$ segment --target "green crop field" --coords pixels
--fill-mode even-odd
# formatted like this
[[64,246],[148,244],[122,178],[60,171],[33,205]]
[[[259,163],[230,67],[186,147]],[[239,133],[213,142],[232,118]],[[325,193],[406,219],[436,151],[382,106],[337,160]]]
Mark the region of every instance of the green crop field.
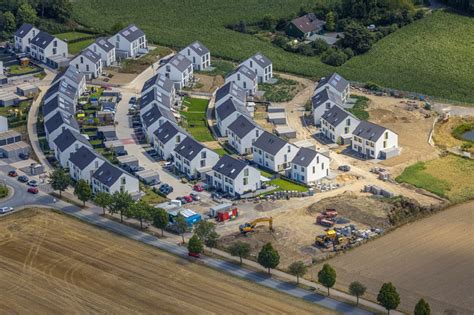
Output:
[[87,47],[95,41],[95,39],[86,39],[81,41],[68,44],[68,49],[69,53],[74,55],[77,54]]
[[65,33],[55,34],[56,37],[60,39],[69,41],[84,38],[92,37],[94,36],[88,33],[76,32],[69,32]]
[[135,23],[144,30],[151,42],[173,47],[183,47],[195,40],[201,40],[211,51],[212,55],[236,61],[242,60],[258,51],[268,56],[273,62],[275,70],[299,74],[317,78],[336,70],[349,79],[363,82],[370,81],[383,86],[418,92],[442,98],[474,103],[474,95],[470,86],[474,78],[474,41],[468,35],[474,33],[474,19],[445,12],[437,12],[390,35],[375,44],[369,53],[354,58],[341,67],[337,68],[323,64],[318,57],[303,56],[285,51],[252,35],[235,32],[224,26],[244,20],[247,24],[260,20],[267,14],[282,17],[297,12],[301,6],[311,7],[315,1],[305,0],[241,0],[237,1],[197,0],[191,2],[183,0],[170,1],[148,0],[131,1],[123,0],[78,0],[73,2],[75,18],[82,24],[108,31],[116,22]]

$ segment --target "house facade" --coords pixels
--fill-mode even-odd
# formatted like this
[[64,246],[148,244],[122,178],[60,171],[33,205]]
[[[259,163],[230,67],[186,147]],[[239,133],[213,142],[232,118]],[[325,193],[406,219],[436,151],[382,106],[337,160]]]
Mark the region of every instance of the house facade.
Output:
[[62,112],[58,112],[52,116],[49,120],[45,121],[45,130],[46,138],[48,142],[49,146],[52,150],[56,150],[56,146],[54,141],[65,129],[69,129],[78,133],[79,133],[79,126],[73,116],[66,114]]
[[217,126],[222,137],[227,137],[228,126],[233,122],[240,116],[244,115],[245,116],[249,116],[249,115],[245,107],[233,101],[234,100],[230,98],[215,109],[215,113],[216,111],[216,116]]
[[300,17],[293,19],[288,25],[285,30],[286,34],[291,37],[302,39],[306,39],[312,35],[320,33],[323,29],[325,25],[325,21],[319,20],[314,13],[309,13]]
[[100,55],[95,53],[89,49],[85,49],[71,61],[70,65],[76,68],[76,70],[85,75],[88,80],[97,78],[101,75],[102,71],[102,60]]
[[112,194],[116,192],[127,192],[131,194],[139,193],[139,180],[135,177],[127,173],[121,169],[113,165],[108,162],[104,162],[94,173],[92,176],[92,189],[94,194],[101,192]]
[[257,53],[240,64],[244,65],[256,73],[257,77],[257,83],[263,83],[268,82],[273,76],[273,71],[272,62],[266,57],[262,53]]
[[69,171],[71,178],[77,182],[79,180],[85,180],[88,184],[92,185],[92,176],[96,171],[105,161],[103,157],[98,154],[91,148],[83,146],[76,151],[71,154],[69,161]]
[[173,152],[174,158],[173,164],[176,169],[190,178],[199,178],[208,172],[215,164],[219,160],[219,155],[201,144],[188,135],[178,146],[176,146]]
[[196,41],[186,47],[178,53],[182,55],[192,62],[194,70],[199,71],[205,70],[205,69],[210,67],[211,63],[211,57],[210,52],[207,47],[198,41]]
[[25,53],[30,53],[31,47],[31,42],[36,35],[40,32],[37,28],[30,24],[26,23],[23,23],[17,30],[14,35],[15,49],[17,51]]
[[321,118],[321,132],[326,138],[335,143],[345,144],[349,143],[352,138],[352,133],[359,123],[359,120],[354,116],[345,110],[338,106],[333,106],[332,108],[324,113]]
[[232,147],[241,155],[248,155],[252,153],[252,149],[254,141],[258,138],[263,132],[259,126],[254,123],[252,119],[248,118],[247,116],[241,115],[233,122],[229,126],[227,130],[228,140],[228,144]]
[[361,121],[353,132],[352,141],[352,149],[367,159],[385,159],[399,155],[398,140],[398,135],[392,131],[382,126],[366,121]]
[[315,93],[311,99],[312,105],[312,111],[314,124],[317,126],[321,124],[321,117],[326,111],[330,110],[333,106],[337,105],[342,107],[342,101],[334,92],[327,88]]
[[108,39],[110,44],[114,45],[115,49],[116,58],[135,58],[140,55],[148,53],[148,44],[145,33],[143,31],[133,24],[126,27],[113,36]]
[[192,62],[184,56],[180,54],[176,54],[175,56],[170,59],[170,60],[159,68],[158,67],[157,73],[161,74],[172,81],[179,90],[191,84],[193,80],[194,70]]
[[156,97],[159,102],[160,95],[165,95],[170,101],[170,105],[175,104],[176,100],[176,89],[174,83],[170,79],[166,78],[163,74],[157,73],[151,78],[146,81],[142,89],[141,94],[142,98],[153,90],[155,91]]
[[337,73],[333,73],[332,75],[326,77],[322,77],[316,86],[314,93],[316,94],[325,89],[328,89],[338,96],[338,98],[341,99],[342,103],[345,104],[350,96],[350,82],[345,79]]
[[325,177],[329,176],[330,168],[329,169],[330,160],[327,156],[308,148],[299,148],[298,152],[292,160],[290,164],[290,168],[288,169],[287,176],[296,181],[308,185],[314,184],[318,181]]
[[146,132],[147,140],[153,144],[154,138],[154,132],[167,121],[176,124],[176,121],[171,111],[160,106],[153,105],[151,109],[147,112],[142,115],[141,116],[142,125],[144,126]]
[[290,167],[290,163],[298,151],[297,147],[274,135],[264,131],[260,136],[253,144],[253,161],[264,168],[277,172],[284,171]]
[[258,89],[257,74],[246,66],[245,65],[241,65],[227,76],[225,80],[226,83],[232,82],[242,89],[246,91],[247,95],[255,95]]
[[30,46],[30,51],[29,53],[32,58],[37,60],[49,66],[54,68],[58,68],[66,65],[67,61],[68,53],[68,47],[67,43],[55,37],[44,31],[40,31],[31,41]]
[[229,99],[232,99],[236,103],[238,103],[243,106],[246,106],[247,95],[246,91],[238,86],[232,82],[228,82],[216,90],[215,97],[215,108],[217,108]]
[[77,151],[80,147],[85,146],[91,148],[90,144],[86,138],[77,132],[69,129],[65,129],[54,141],[55,145],[55,156],[58,161],[63,168],[68,168],[70,167],[69,163],[70,157],[72,153]]
[[243,161],[239,160],[227,155],[223,155],[217,162],[212,169],[207,175],[207,181],[210,186],[213,186],[216,190],[228,193],[234,197],[238,197],[248,192],[254,192],[261,188],[260,172]]
[[105,39],[103,38],[99,38],[86,49],[92,50],[95,54],[99,55],[102,61],[102,66],[105,67],[109,67],[115,63],[116,61],[116,51],[115,46]]
[[153,142],[154,148],[157,152],[160,157],[164,160],[170,160],[173,156],[173,152],[177,145],[188,136],[180,127],[168,121],[154,131],[154,138]]

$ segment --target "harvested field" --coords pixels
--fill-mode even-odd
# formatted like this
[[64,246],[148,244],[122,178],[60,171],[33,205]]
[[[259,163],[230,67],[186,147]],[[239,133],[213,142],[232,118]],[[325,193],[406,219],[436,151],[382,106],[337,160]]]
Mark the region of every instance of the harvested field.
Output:
[[401,296],[401,309],[411,313],[418,300],[423,297],[430,303],[433,314],[441,314],[448,309],[456,310],[459,314],[472,314],[474,310],[474,300],[472,294],[474,290],[474,255],[472,250],[474,246],[473,217],[474,201],[464,204],[460,204],[435,215],[402,227],[389,234],[328,261],[337,270],[337,280],[336,287],[346,290],[350,282],[357,280],[366,285],[368,297],[374,299],[383,282],[393,282]]
[[158,250],[96,228],[60,214],[31,208],[6,217],[0,221],[0,280],[0,290],[2,294],[0,313],[24,313],[49,314],[106,312],[113,314],[152,313],[194,314],[215,313],[260,313],[333,314],[331,312],[254,284],[225,275],[213,270],[173,256]]

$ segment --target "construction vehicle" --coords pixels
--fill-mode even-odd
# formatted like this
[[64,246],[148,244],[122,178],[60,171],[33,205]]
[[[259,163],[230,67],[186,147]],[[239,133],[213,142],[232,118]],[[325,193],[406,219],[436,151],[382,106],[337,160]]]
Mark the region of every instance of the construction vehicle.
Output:
[[255,228],[258,223],[264,222],[268,222],[270,231],[273,231],[273,221],[272,217],[261,217],[263,218],[258,218],[250,222],[245,223],[239,226],[240,232],[244,234],[251,232],[254,232]]
[[330,229],[324,234],[316,236],[315,241],[316,245],[321,247],[328,248],[332,245],[334,251],[341,249],[348,245],[350,241],[348,238],[338,234],[335,230],[331,229]]
[[319,215],[318,215],[316,219],[316,222],[321,225],[327,227],[333,227],[335,223],[333,221],[329,220],[327,216],[323,214]]
[[327,209],[322,212],[322,215],[326,216],[326,218],[335,218],[338,214],[338,212],[334,209]]

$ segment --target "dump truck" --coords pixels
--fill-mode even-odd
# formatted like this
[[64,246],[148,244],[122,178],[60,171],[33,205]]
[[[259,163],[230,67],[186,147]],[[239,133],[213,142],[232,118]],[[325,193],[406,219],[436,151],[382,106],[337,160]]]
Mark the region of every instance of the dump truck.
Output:
[[316,222],[321,225],[327,227],[333,227],[335,223],[332,221],[328,219],[326,215],[320,214],[322,215],[318,215],[316,219]]
[[326,218],[333,218],[337,216],[338,214],[338,212],[334,209],[326,209],[326,210],[322,212],[322,215],[326,216]]
[[273,221],[272,217],[261,217],[263,218],[258,218],[250,222],[245,223],[239,226],[239,229],[242,234],[247,234],[245,233],[253,232],[257,224],[263,222],[268,222],[270,231],[273,231]]

